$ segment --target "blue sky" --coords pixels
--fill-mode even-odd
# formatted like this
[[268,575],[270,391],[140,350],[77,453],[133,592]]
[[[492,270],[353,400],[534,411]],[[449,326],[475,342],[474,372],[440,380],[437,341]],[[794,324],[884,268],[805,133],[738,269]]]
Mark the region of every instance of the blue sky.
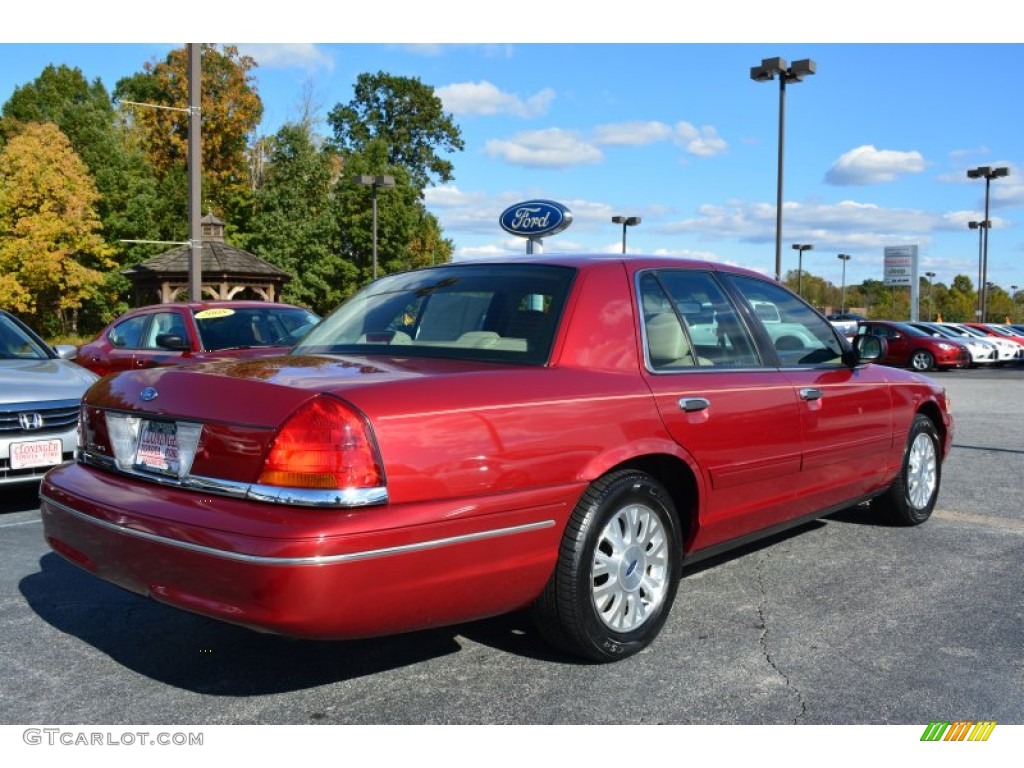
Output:
[[[1024,68],[1024,44],[987,29],[969,29],[962,4],[933,3],[928,18],[873,1],[839,11],[835,23],[813,16],[814,4],[788,3],[789,21],[752,4],[727,2],[677,18],[657,3],[562,3],[558,9],[445,1],[419,5],[396,3],[312,22],[298,0],[293,17],[261,23],[258,11],[242,25],[199,4],[206,38],[236,43],[259,63],[254,75],[266,109],[261,132],[270,133],[297,115],[307,93],[322,115],[350,99],[357,74],[380,71],[419,78],[434,88],[462,131],[466,149],[454,155],[455,181],[427,190],[426,202],[456,246],[456,258],[526,251],[523,240],[506,235],[497,224],[500,213],[512,203],[538,197],[560,201],[574,213],[571,228],[544,242],[544,251],[619,251],[622,229],[609,220],[616,214],[642,216],[642,224],[628,230],[628,250],[720,260],[772,273],[774,256],[779,84],[753,82],[748,71],[764,58],[814,59],[818,73],[787,88],[782,270],[796,269],[795,242],[815,245],[804,257],[804,269],[840,284],[840,253],[848,254],[847,283],[881,277],[884,247],[918,244],[922,268],[948,284],[957,273],[977,277],[979,239],[966,222],[983,219],[985,183],[966,178],[967,168],[1008,166],[1010,175],[991,184],[989,279],[1005,288],[1024,285],[1024,107],[1018,73]],[[78,66],[89,79],[100,78],[108,89],[178,43],[134,43],[155,36],[144,19],[120,29],[77,28],[73,3],[50,38],[34,25],[32,35],[0,39],[0,101],[51,63]],[[160,37],[195,35],[195,26],[181,21],[160,28]],[[982,3],[971,3],[972,16],[999,20]],[[314,35],[340,42],[309,44]],[[273,38],[289,43],[244,43]]]

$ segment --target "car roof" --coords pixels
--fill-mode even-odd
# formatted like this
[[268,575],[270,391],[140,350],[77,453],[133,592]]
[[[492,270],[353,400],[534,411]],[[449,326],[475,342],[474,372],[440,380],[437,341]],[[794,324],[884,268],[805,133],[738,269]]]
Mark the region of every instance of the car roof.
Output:
[[274,307],[288,309],[305,309],[305,308],[290,304],[257,300],[213,300],[197,302],[185,301],[167,302],[147,305],[133,308],[126,314],[131,313],[153,311],[169,308],[185,308],[197,311],[222,308],[237,309],[249,308]]
[[457,267],[465,265],[495,265],[522,264],[563,266],[578,269],[583,269],[610,263],[621,263],[631,270],[676,268],[719,271],[770,279],[768,273],[724,263],[699,259],[655,255],[633,254],[608,254],[590,253],[584,254],[548,253],[516,255],[512,254],[464,259],[424,268],[431,269]]

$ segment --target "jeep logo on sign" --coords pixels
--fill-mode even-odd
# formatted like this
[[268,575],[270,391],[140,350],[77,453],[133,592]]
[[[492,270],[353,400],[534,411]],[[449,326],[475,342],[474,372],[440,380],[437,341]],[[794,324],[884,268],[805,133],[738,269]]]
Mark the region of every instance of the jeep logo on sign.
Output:
[[545,200],[533,200],[516,204],[506,209],[499,218],[500,226],[507,232],[520,237],[537,238],[553,235],[565,230],[572,223],[572,213],[568,208],[557,202]]

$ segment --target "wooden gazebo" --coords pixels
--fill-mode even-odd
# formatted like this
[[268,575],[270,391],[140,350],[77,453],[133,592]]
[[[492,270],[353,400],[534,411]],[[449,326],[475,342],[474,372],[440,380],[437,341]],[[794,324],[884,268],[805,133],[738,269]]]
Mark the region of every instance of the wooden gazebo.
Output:
[[[253,254],[227,244],[224,238],[225,223],[214,215],[208,214],[202,218],[201,286],[203,298],[213,300],[252,299],[273,302],[279,301],[283,285],[292,279],[290,274]],[[187,245],[182,245],[146,260],[121,272],[134,284],[135,306],[187,299],[190,250]]]

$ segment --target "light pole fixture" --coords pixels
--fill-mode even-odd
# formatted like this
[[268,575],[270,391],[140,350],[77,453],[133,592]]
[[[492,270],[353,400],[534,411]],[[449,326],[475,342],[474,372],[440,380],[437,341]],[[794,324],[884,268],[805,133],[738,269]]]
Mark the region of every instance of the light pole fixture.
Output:
[[372,187],[372,276],[375,280],[378,275],[378,221],[377,190],[381,187],[387,188],[396,186],[394,176],[386,175],[357,175],[356,180],[359,185]]
[[757,82],[765,82],[773,80],[778,77],[780,85],[779,108],[777,191],[776,220],[775,279],[781,282],[782,268],[781,261],[783,190],[785,103],[786,83],[799,82],[805,77],[816,73],[816,65],[813,60],[805,59],[795,61],[790,67],[785,59],[776,57],[762,60],[761,65],[750,68],[750,78]]
[[799,252],[798,268],[798,295],[802,296],[802,261],[803,251],[812,250],[814,246],[811,244],[793,244],[791,247]]
[[637,216],[631,216],[627,217],[618,215],[612,217],[611,222],[622,225],[622,253],[626,254],[626,231],[628,226],[635,226],[641,223],[641,217]]
[[984,234],[981,261],[981,271],[979,283],[980,294],[979,299],[979,314],[983,323],[987,310],[987,289],[986,291],[989,231],[991,227],[991,221],[989,216],[990,184],[993,179],[1008,176],[1010,170],[1006,167],[993,168],[986,166],[981,166],[967,171],[967,177],[970,179],[985,178],[985,186]]
[[838,254],[837,257],[842,263],[841,304],[841,312],[845,313],[846,309],[845,301],[846,287],[846,280],[845,276],[846,268],[846,264],[851,258],[851,256],[847,254]]
[[928,297],[930,312],[934,319],[935,311],[934,313],[933,290],[933,283],[936,273],[931,271],[929,271],[924,274],[928,279],[929,283],[928,290]]

